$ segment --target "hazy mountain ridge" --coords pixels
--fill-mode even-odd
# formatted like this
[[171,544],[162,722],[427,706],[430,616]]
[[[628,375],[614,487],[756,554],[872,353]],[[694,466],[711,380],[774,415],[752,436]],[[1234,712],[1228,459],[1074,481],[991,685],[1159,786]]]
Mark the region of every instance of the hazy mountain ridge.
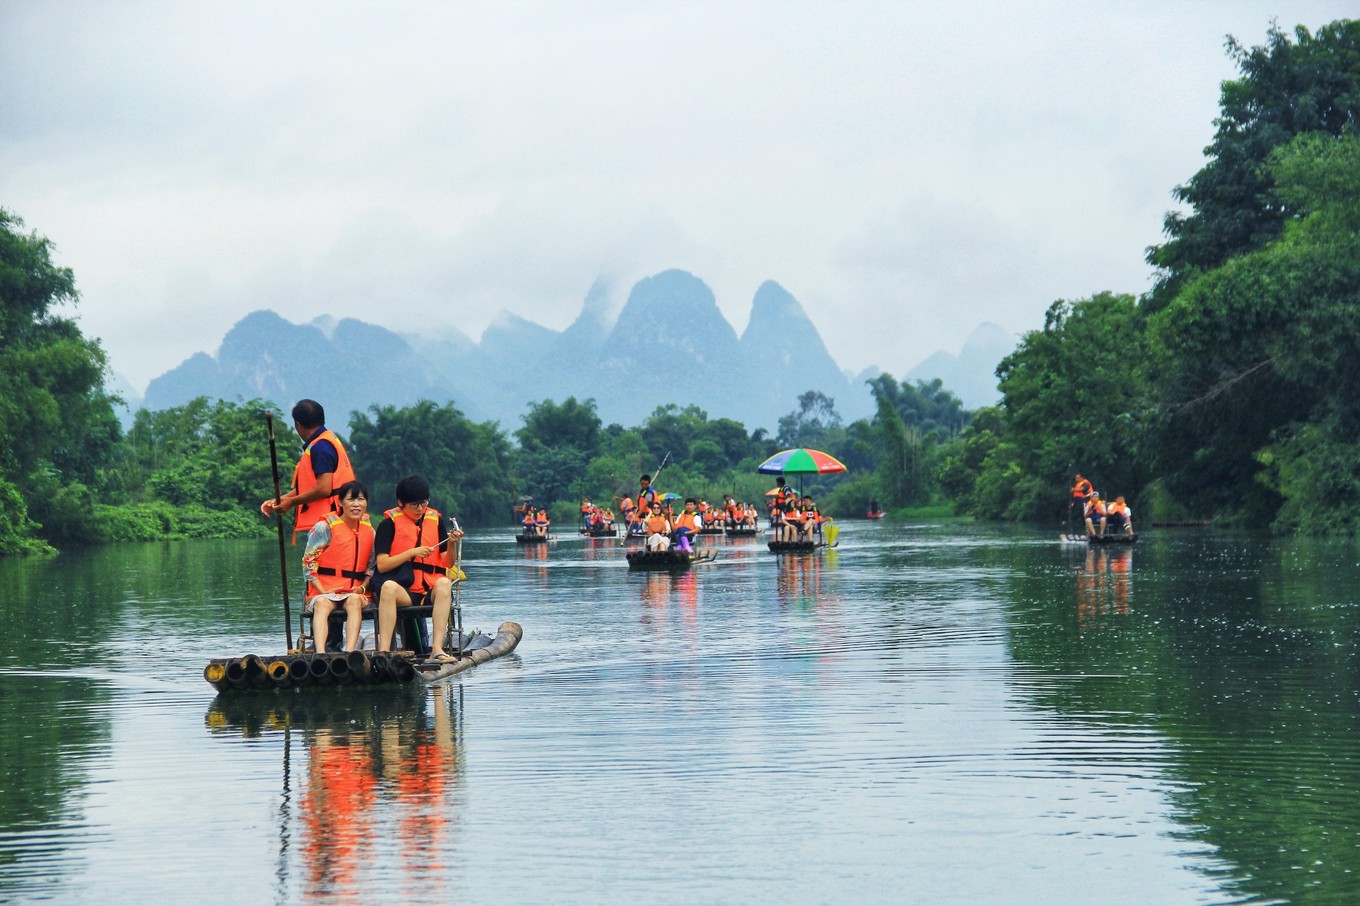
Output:
[[[477,343],[458,329],[404,335],[362,320],[321,315],[307,324],[295,325],[271,311],[252,311],[227,332],[215,357],[201,352],[150,382],[141,404],[154,410],[181,405],[199,395],[228,400],[267,398],[287,410],[298,397],[313,397],[325,404],[333,424],[344,425],[351,411],[367,411],[371,405],[410,405],[419,400],[450,401],[474,421],[496,420],[506,429],[517,427],[529,404],[546,399],[593,398],[604,423],[639,424],[660,404],[697,405],[713,417],[734,418],[752,429],[774,429],[780,417],[797,409],[797,395],[813,389],[830,396],[845,422],[872,415],[873,401],[864,380],[878,371],[872,367],[851,378],[839,369],[800,303],[780,285],[769,280],[756,290],[750,319],[740,338],[718,308],[713,292],[702,280],[682,270],[667,270],[637,282],[611,326],[608,286],[593,285],[576,320],[560,333],[505,311],[499,314]],[[994,325],[982,325],[957,357],[941,352],[913,370],[903,379],[939,378],[971,408],[996,402],[994,365],[1014,347],[1014,340]]]

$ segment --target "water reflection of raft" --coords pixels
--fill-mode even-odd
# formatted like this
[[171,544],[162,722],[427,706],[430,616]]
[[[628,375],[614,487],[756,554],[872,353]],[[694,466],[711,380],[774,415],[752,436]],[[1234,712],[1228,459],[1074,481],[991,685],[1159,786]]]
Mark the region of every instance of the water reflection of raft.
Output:
[[687,569],[693,563],[709,561],[715,558],[717,552],[709,551],[684,551],[675,549],[660,551],[640,550],[627,552],[626,557],[630,570],[680,570]]
[[529,544],[546,543],[549,536],[532,533],[530,534],[516,534],[515,539],[518,544]]
[[519,624],[507,621],[501,624],[494,638],[482,633],[475,633],[466,642],[461,656],[446,660],[422,658],[409,651],[382,653],[359,651],[347,653],[295,654],[266,658],[251,654],[233,658],[213,659],[203,670],[205,680],[222,692],[249,691],[340,686],[408,685],[414,683],[435,683],[511,652],[522,638],[523,630]]
[[738,527],[730,527],[726,529],[726,534],[733,537],[754,536],[759,534],[760,528],[753,526],[740,526]]

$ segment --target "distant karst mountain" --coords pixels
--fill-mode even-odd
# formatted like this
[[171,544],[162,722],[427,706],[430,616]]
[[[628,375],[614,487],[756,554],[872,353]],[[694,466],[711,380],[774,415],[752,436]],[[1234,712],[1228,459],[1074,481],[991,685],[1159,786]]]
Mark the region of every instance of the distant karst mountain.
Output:
[[[690,273],[670,269],[638,282],[611,326],[606,287],[593,286],[576,321],[560,333],[508,313],[499,314],[477,343],[457,330],[405,336],[367,322],[323,316],[306,325],[296,325],[267,310],[248,314],[226,334],[216,357],[200,352],[150,383],[142,403],[152,410],[181,405],[196,397],[271,400],[287,411],[298,397],[313,397],[324,403],[334,427],[344,426],[351,411],[366,411],[372,404],[406,406],[423,399],[452,403],[475,421],[497,420],[506,430],[517,427],[530,402],[593,398],[603,422],[637,425],[662,404],[697,405],[714,418],[734,418],[749,428],[775,429],[779,418],[796,409],[798,395],[813,389],[830,396],[845,422],[873,414],[873,402],[862,377],[852,379],[840,371],[799,302],[774,281],[757,289],[748,326],[740,338],[722,315],[710,288]],[[963,381],[965,364],[997,338],[989,333],[958,357],[934,357],[912,372],[913,377],[933,361],[947,388],[979,385]],[[988,376],[1013,342],[980,371]],[[952,361],[956,374],[943,374]]]
[[994,323],[984,322],[971,333],[958,356],[942,351],[932,355],[908,372],[903,379],[914,382],[940,379],[944,387],[960,399],[966,408],[972,410],[996,404],[1001,398],[994,371],[1001,360],[1015,350],[1018,339]]

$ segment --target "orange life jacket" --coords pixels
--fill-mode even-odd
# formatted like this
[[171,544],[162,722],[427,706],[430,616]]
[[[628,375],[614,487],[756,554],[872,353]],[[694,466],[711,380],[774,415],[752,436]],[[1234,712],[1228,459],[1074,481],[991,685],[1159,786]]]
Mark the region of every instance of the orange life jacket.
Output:
[[333,432],[327,428],[310,440],[296,466],[293,478],[293,493],[298,494],[305,493],[316,485],[317,477],[313,472],[310,453],[313,446],[320,440],[328,440],[337,451],[338,459],[336,470],[332,476],[332,496],[311,501],[295,509],[294,522],[294,535],[309,531],[317,522],[338,510],[334,495],[344,483],[355,480],[355,474],[344,446]]
[[1107,505],[1106,510],[1107,515],[1122,515],[1128,513],[1128,508],[1126,503],[1122,504],[1116,501]]
[[1084,478],[1076,483],[1072,489],[1072,496],[1076,498],[1083,498],[1091,494],[1092,490],[1092,485],[1090,481]]
[[648,531],[654,533],[665,533],[667,530],[668,521],[663,514],[658,511],[648,517],[646,523]]
[[317,559],[315,584],[325,592],[350,588],[366,581],[366,571],[373,549],[375,532],[367,517],[362,518],[356,529],[351,529],[341,516],[333,514],[327,518],[331,541]]
[[549,524],[549,519],[545,511],[539,511],[535,516],[534,521],[535,525],[545,525]]
[[692,533],[696,533],[701,530],[696,517],[698,514],[694,513],[682,512],[675,521],[675,528],[688,528]]
[[[401,507],[387,510],[384,516],[392,521],[395,531],[389,555],[395,555],[420,546],[433,546],[439,542],[440,513],[428,506],[419,522],[409,517]],[[451,563],[446,548],[434,551],[430,556],[410,561],[414,571],[414,581],[408,590],[414,594],[421,594],[432,588],[436,577],[445,574]]]

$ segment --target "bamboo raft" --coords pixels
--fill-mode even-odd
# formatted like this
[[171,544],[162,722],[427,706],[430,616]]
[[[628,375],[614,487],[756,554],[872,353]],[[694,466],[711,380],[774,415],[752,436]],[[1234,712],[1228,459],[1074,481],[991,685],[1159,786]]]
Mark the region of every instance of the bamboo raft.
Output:
[[529,534],[516,534],[515,537],[517,544],[529,544],[546,543],[549,539],[547,535],[539,535],[535,533]]
[[824,542],[804,541],[772,541],[767,544],[770,551],[776,553],[810,553],[822,548],[832,546]]
[[421,658],[411,651],[380,653],[357,651],[346,653],[291,654],[266,659],[254,654],[211,660],[203,671],[204,679],[220,692],[257,691],[317,687],[429,684],[436,683],[513,651],[523,637],[520,624],[508,621],[501,624],[494,638],[475,632],[458,656],[448,660]]
[[1066,544],[1098,545],[1121,544],[1131,544],[1137,541],[1137,533],[1129,534],[1122,533],[1090,535],[1083,533],[1060,533],[1059,538],[1060,542]]
[[645,550],[629,551],[626,555],[630,570],[686,570],[694,563],[710,561],[716,557],[716,551],[683,551],[672,548],[664,551],[651,551]]

